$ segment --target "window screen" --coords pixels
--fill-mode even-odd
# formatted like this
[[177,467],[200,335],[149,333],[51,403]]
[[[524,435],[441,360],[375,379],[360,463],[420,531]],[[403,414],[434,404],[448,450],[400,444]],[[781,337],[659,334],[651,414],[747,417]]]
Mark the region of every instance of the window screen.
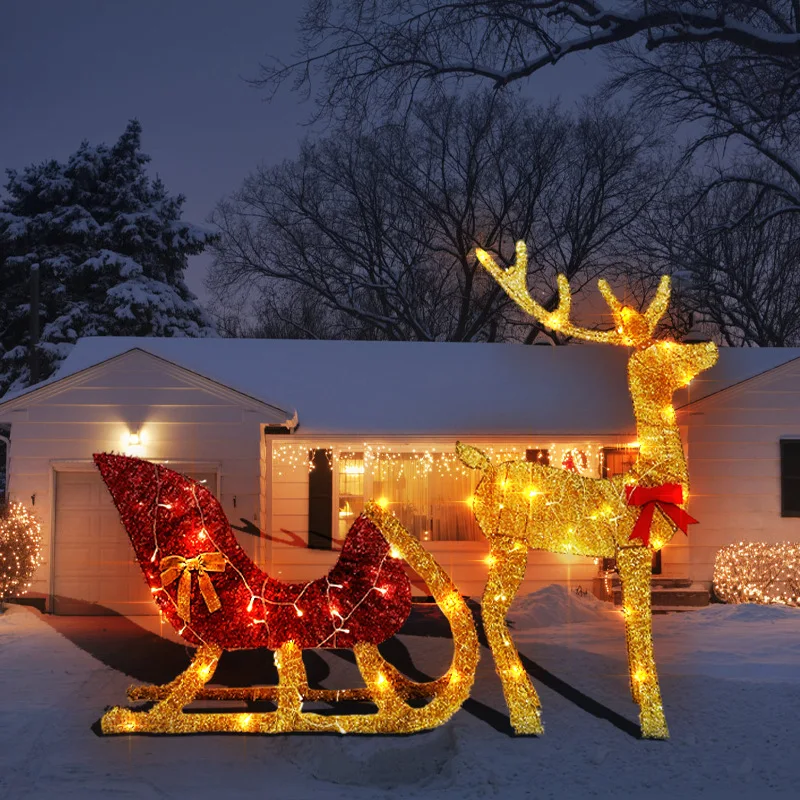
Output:
[[781,475],[781,515],[785,517],[800,517],[800,439],[785,439],[780,441]]
[[628,448],[603,448],[602,478],[609,478],[629,472],[636,462],[638,455],[638,448],[626,447]]

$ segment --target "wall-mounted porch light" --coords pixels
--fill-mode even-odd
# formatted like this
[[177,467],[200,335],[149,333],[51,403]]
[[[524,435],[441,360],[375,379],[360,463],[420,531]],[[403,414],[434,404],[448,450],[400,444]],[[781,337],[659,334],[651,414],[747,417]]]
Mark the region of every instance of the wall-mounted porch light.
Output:
[[131,427],[123,432],[120,438],[120,448],[124,454],[141,458],[144,454],[144,447],[147,441],[145,433],[143,429],[139,427]]

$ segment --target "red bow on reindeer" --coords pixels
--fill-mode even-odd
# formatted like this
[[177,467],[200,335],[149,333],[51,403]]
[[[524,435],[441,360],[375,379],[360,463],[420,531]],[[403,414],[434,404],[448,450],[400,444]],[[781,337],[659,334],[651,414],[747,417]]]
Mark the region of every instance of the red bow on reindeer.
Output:
[[644,487],[627,485],[625,489],[628,505],[642,507],[629,539],[640,538],[646,547],[650,542],[650,531],[655,510],[657,506],[681,531],[688,535],[688,525],[699,522],[678,506],[683,502],[683,489],[680,484],[670,483],[654,487]]

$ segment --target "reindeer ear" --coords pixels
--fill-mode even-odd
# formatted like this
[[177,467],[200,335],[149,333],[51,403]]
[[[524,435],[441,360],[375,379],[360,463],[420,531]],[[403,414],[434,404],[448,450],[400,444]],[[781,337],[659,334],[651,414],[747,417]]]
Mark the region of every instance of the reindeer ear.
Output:
[[471,468],[480,470],[484,472],[491,469],[491,463],[489,459],[483,452],[472,446],[457,441],[456,446],[456,451],[458,456],[463,463]]

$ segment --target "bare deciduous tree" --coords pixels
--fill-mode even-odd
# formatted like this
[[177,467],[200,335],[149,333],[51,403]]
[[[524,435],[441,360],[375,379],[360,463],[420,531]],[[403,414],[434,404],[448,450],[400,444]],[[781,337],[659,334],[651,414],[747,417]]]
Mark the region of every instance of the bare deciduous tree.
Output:
[[[769,193],[783,198],[775,213],[800,211],[800,159],[796,156],[800,134],[800,2],[796,0],[635,0],[622,6],[587,0],[542,0],[489,2],[418,0],[309,0],[301,25],[301,47],[297,62],[264,67],[256,83],[272,91],[290,79],[298,89],[318,89],[319,112],[347,115],[369,102],[393,108],[406,105],[421,88],[434,89],[448,79],[483,78],[498,88],[530,76],[574,52],[599,48],[622,70],[622,83],[635,87],[645,109],[670,112],[676,124],[692,123],[695,149],[703,145],[717,145],[716,157],[723,165],[713,180],[754,182],[754,172],[772,177],[756,200]],[[747,154],[731,169],[731,149]]]
[[[679,51],[669,50],[652,57],[630,47],[618,48],[616,62],[622,74],[612,88],[624,86],[633,89],[640,109],[645,113],[655,110],[663,118],[693,133],[690,152],[698,156],[695,166],[705,177],[709,191],[724,183],[744,183],[754,187],[752,207],[744,213],[763,221],[767,214],[796,213],[800,210],[800,60],[771,57],[756,53],[745,53],[729,44],[688,45]],[[770,198],[768,211],[759,211],[762,199]]]
[[638,276],[649,275],[651,282],[665,270],[678,276],[673,323],[681,333],[694,322],[701,324],[722,343],[731,346],[800,346],[800,216],[770,213],[778,209],[779,200],[774,197],[761,198],[759,205],[765,218],[760,219],[751,214],[759,189],[747,183],[725,183],[709,192],[700,180],[695,179],[694,186],[677,187],[637,221],[634,240],[648,243]]
[[795,0],[636,0],[623,6],[591,0],[454,0],[309,0],[301,24],[301,46],[297,60],[289,64],[276,63],[264,67],[257,83],[273,89],[290,79],[296,87],[310,90],[313,78],[321,77],[317,98],[323,113],[360,105],[367,99],[397,105],[407,100],[420,86],[450,78],[483,77],[499,87],[529,76],[571,54],[628,41],[640,41],[647,52],[690,43],[724,43],[743,53],[800,64],[800,8]]
[[577,120],[553,108],[534,108],[491,93],[460,99],[448,98],[415,107],[406,125],[386,125],[353,138],[345,130],[303,148],[298,160],[255,171],[236,194],[220,203],[213,219],[222,231],[209,281],[210,290],[221,300],[258,287],[260,308],[269,312],[269,325],[258,332],[276,335],[462,341],[532,339],[538,330],[520,316],[476,262],[473,249],[479,245],[512,259],[516,238],[531,242],[531,282],[545,303],[551,302],[554,272],[563,272],[580,284],[618,266],[617,246],[624,229],[659,191],[663,169],[650,158],[658,139],[629,115],[588,103]]

